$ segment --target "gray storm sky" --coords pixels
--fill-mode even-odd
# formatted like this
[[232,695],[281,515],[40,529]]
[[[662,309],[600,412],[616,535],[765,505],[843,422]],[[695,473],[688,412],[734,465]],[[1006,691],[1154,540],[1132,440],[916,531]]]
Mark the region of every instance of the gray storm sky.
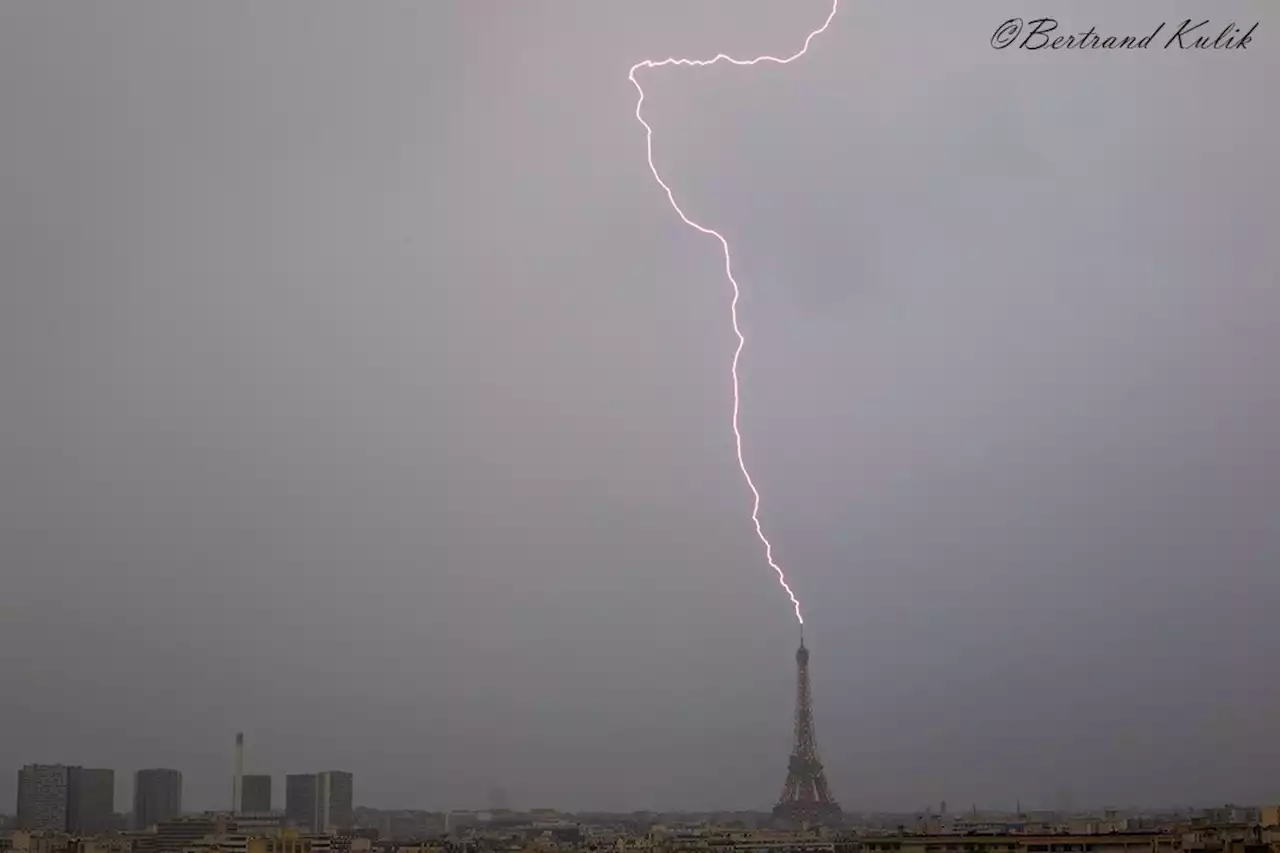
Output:
[[[499,784],[518,807],[767,807],[780,790],[790,743],[796,626],[755,538],[730,436],[728,292],[716,244],[679,223],[648,173],[627,68],[644,57],[793,51],[828,11],[826,2],[119,3],[5,3],[0,9],[0,661],[9,682],[0,710],[0,810],[11,810],[18,765],[58,761],[117,768],[121,810],[137,766],[181,768],[191,808],[226,806],[233,732],[246,731],[252,771],[353,770],[359,804],[429,808],[476,806]],[[1280,579],[1280,219],[1276,82],[1280,77],[1280,8],[1268,2],[1042,2],[1068,29],[1142,33],[1189,16],[1262,23],[1248,52],[1051,53],[991,50],[991,32],[1026,3],[849,1],[806,59],[786,68],[663,70],[644,75],[659,164],[691,214],[730,236],[743,289],[743,429],[768,528],[808,615],[821,746],[836,795],[848,809],[967,805],[1276,801]]]

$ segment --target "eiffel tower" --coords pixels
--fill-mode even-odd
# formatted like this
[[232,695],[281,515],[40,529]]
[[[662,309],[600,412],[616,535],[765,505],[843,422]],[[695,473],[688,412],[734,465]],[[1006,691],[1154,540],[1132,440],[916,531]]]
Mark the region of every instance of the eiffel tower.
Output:
[[809,825],[839,825],[842,820],[842,811],[830,792],[816,744],[808,664],[809,652],[804,644],[802,631],[800,646],[795,656],[798,668],[795,719],[794,744],[788,767],[788,773],[780,798],[773,810],[774,821],[792,826]]

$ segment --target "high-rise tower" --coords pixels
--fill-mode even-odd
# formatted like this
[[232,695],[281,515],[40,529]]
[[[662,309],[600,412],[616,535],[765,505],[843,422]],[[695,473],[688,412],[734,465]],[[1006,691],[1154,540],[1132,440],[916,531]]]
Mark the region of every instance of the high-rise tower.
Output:
[[316,832],[317,814],[317,799],[318,787],[316,774],[287,774],[286,779],[286,822],[294,828],[306,832]]
[[114,770],[60,765],[25,765],[19,772],[17,820],[19,828],[63,832],[79,835],[94,835],[110,830],[114,808]]
[[317,774],[317,798],[316,802],[317,824],[317,831],[324,832],[332,829],[342,833],[349,832],[354,822],[353,797],[353,773],[341,771],[325,771]]
[[71,779],[74,769],[61,764],[53,765],[32,764],[21,767],[18,774],[17,825],[19,829],[58,832],[66,832],[68,827],[68,814],[73,793]]
[[241,781],[240,814],[249,815],[260,815],[270,812],[272,808],[272,797],[273,779],[271,775],[265,774],[244,774]]
[[77,835],[95,835],[108,832],[112,829],[114,809],[115,775],[113,769],[72,767],[68,769],[68,797],[67,832]]
[[182,775],[178,770],[159,768],[137,770],[135,776],[135,789],[133,813],[134,829],[144,830],[157,824],[172,821],[182,814]]
[[793,752],[790,757],[787,777],[779,800],[772,813],[776,820],[790,824],[831,825],[841,823],[843,811],[831,795],[816,745],[809,672],[809,652],[803,643],[803,635],[796,656],[798,669]]

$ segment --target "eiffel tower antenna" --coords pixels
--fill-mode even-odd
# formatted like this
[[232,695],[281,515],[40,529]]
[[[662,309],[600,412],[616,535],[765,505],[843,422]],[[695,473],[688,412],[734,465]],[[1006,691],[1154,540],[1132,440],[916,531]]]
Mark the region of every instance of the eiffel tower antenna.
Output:
[[831,794],[817,748],[813,715],[809,670],[810,653],[803,643],[803,626],[801,626],[801,643],[796,653],[797,679],[794,743],[788,766],[788,772],[780,798],[773,810],[775,821],[791,825],[838,825],[842,820],[842,810]]

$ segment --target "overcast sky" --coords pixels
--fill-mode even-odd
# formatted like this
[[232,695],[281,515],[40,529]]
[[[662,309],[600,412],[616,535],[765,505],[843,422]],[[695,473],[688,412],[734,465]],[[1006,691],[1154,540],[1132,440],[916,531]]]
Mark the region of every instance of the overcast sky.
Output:
[[[715,242],[680,224],[648,172],[628,67],[647,56],[792,53],[830,9],[825,0],[596,1],[0,4],[0,668],[0,811],[11,811],[19,765],[55,761],[116,768],[122,812],[138,766],[181,768],[190,808],[228,806],[233,733],[245,731],[251,771],[353,770],[358,804],[432,808],[483,806],[490,786],[504,786],[513,805],[572,808],[769,807],[783,784],[791,734],[797,625],[755,538],[730,433],[728,288]],[[645,72],[658,162],[690,213],[731,238],[741,284],[743,432],[768,531],[805,607],[821,749],[835,794],[847,809],[1090,804],[1279,802],[1280,502],[1280,194],[1280,8],[1269,2],[1040,3],[1068,29],[1141,34],[1189,16],[1262,23],[1244,52],[1037,53],[990,48],[991,33],[1025,3],[845,0],[832,26],[795,65]]]

